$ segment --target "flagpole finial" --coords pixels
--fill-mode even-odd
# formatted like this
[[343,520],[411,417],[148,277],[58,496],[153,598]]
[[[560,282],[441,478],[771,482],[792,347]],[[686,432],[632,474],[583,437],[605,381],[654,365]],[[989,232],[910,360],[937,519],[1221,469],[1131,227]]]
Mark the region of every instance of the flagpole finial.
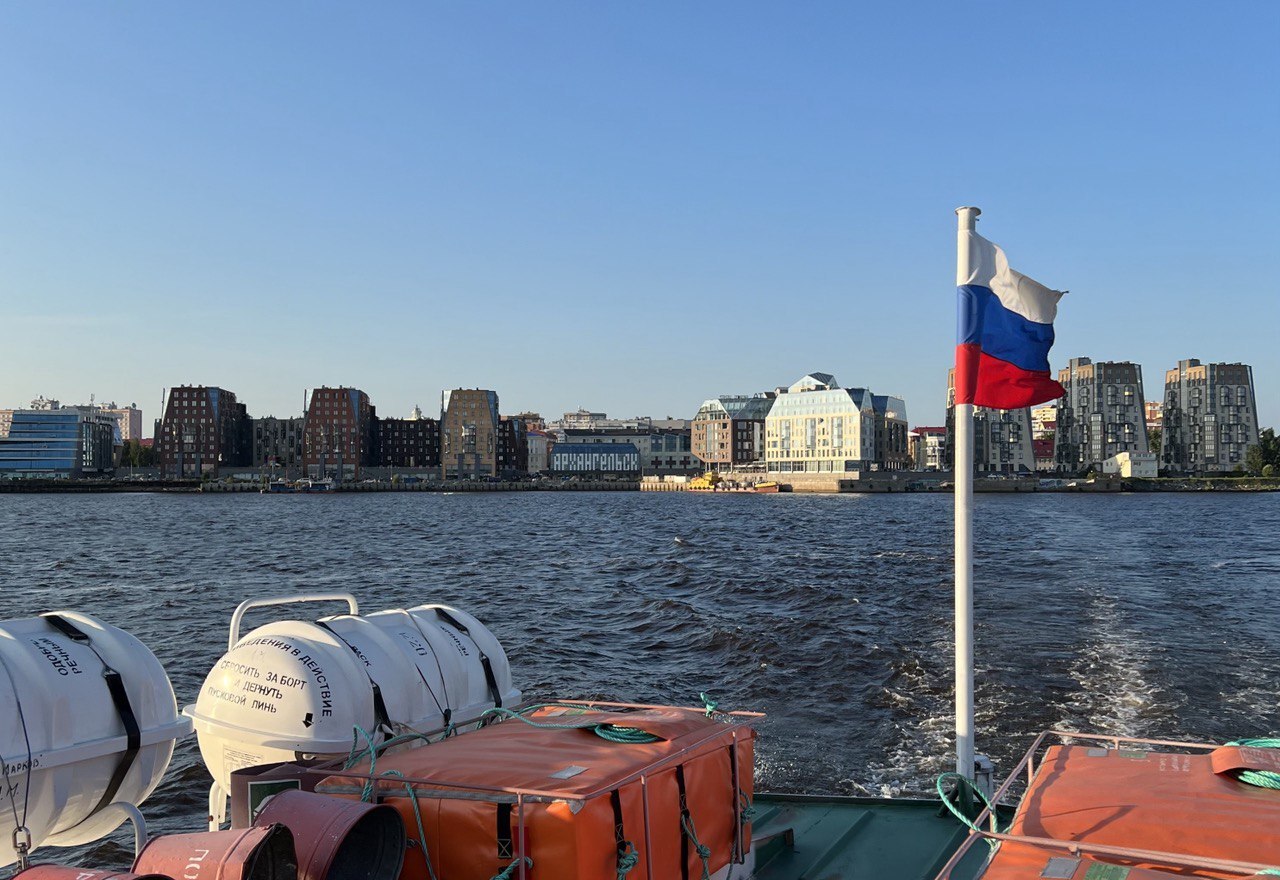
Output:
[[981,213],[981,209],[974,206],[963,206],[955,209],[955,213],[959,216],[960,229],[972,231],[976,228],[976,219]]

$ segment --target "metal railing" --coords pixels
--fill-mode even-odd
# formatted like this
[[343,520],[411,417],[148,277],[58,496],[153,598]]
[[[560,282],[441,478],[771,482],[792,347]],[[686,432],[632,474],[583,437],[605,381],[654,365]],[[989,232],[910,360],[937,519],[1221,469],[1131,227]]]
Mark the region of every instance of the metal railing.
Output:
[[[1063,852],[1073,856],[1090,855],[1144,864],[1154,864],[1251,876],[1276,867],[1260,864],[1073,840],[1068,840],[1002,833],[982,829],[983,823],[991,819],[991,807],[985,807],[973,821],[974,828],[938,874],[936,880],[950,880],[952,873],[978,840],[1017,843]],[[1117,751],[1122,745],[1157,746],[1187,750],[1210,751],[1220,748],[1220,744],[1187,742],[1073,732],[1050,729],[1040,733],[991,799],[991,805],[998,805],[1024,773],[1028,788],[1037,772],[1036,757],[1052,736],[1064,741],[1073,739],[1108,743]]]

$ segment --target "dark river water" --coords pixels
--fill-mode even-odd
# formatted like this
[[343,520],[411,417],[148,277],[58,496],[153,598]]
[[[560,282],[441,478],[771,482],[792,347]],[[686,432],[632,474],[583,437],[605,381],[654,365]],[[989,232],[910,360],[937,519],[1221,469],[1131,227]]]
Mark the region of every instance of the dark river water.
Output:
[[[181,707],[194,701],[203,678],[224,649],[230,612],[243,598],[312,590],[352,591],[366,612],[440,601],[470,611],[493,629],[507,650],[517,685],[533,698],[599,698],[697,705],[699,691],[712,692],[723,707],[763,711],[756,786],[767,790],[886,794],[923,793],[953,761],[951,523],[950,496],[722,496],[621,493],[489,493],[322,496],[0,495],[0,558],[4,564],[3,618],[61,609],[82,611],[129,630],[154,650],[169,672]],[[1280,734],[1280,494],[978,496],[976,538],[978,747],[1008,769],[1038,730],[1051,726],[1205,741]],[[143,808],[155,830],[198,830],[209,782],[192,737],[179,744],[169,776]],[[329,610],[304,608],[255,611],[247,624]]]

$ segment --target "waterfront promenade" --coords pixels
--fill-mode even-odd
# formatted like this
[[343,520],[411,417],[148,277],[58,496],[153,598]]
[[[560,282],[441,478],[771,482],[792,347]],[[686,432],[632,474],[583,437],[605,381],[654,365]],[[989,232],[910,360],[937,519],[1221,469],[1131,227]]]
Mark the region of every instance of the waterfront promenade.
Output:
[[[1280,478],[1240,477],[1132,479],[1109,478],[1047,479],[1033,478],[976,479],[974,491],[986,494],[1061,494],[1207,492],[1280,492]],[[338,483],[323,491],[288,490],[278,494],[306,494],[508,492],[689,492],[688,482],[646,481],[635,479],[572,479],[566,480],[462,481],[424,481],[404,482],[373,480]],[[139,493],[261,494],[265,483],[255,480],[92,479],[88,480],[42,480],[0,481],[0,494],[66,493],[70,494]],[[949,479],[937,479],[938,475],[878,475],[874,478],[789,482],[779,479],[783,494],[951,494],[953,487]],[[698,493],[689,494],[708,495],[755,494],[744,490]]]

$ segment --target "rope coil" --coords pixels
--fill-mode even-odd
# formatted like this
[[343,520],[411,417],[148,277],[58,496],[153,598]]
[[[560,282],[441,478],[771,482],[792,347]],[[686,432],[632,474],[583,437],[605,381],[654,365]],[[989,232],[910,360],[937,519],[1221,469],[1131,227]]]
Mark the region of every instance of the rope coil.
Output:
[[[1239,781],[1253,786],[1276,790],[1280,790],[1280,773],[1272,771],[1243,769],[1232,773],[1233,777]],[[1253,738],[1229,742],[1227,746],[1255,748],[1280,748],[1280,738]]]
[[605,723],[586,721],[575,723],[562,723],[534,720],[525,716],[535,711],[548,708],[563,708],[590,711],[599,711],[588,707],[571,704],[548,703],[530,706],[518,712],[500,707],[491,708],[482,713],[482,721],[490,718],[502,720],[513,719],[538,729],[588,730],[607,741],[624,744],[642,744],[660,741],[660,737],[638,728]]

